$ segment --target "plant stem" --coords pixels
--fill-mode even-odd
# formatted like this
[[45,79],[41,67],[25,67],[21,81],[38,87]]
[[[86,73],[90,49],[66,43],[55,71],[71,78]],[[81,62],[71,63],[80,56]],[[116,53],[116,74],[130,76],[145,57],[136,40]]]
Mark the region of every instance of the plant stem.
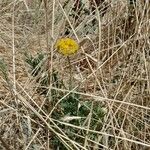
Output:
[[69,90],[73,89],[72,88],[72,69],[71,65],[70,58],[68,55],[67,57],[69,65],[69,72],[70,76],[69,83]]

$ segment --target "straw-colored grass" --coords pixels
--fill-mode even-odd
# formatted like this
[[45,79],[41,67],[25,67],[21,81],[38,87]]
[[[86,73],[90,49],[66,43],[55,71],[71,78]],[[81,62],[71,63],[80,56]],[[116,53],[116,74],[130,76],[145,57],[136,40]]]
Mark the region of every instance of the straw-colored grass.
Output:
[[[63,150],[67,149],[72,150],[108,150],[146,150],[150,149],[150,50],[150,4],[149,0],[140,0],[133,4],[129,4],[129,0],[106,0],[98,6],[93,7],[85,0],[86,4],[78,8],[73,8],[75,0],[38,0],[24,0],[20,1],[16,0],[1,0],[0,3],[0,149],[13,150]],[[78,53],[69,57],[69,65],[67,57],[63,56],[56,51],[55,46],[56,41],[63,37],[67,37],[72,38],[77,41],[80,46]],[[93,0],[93,5],[97,4]]]

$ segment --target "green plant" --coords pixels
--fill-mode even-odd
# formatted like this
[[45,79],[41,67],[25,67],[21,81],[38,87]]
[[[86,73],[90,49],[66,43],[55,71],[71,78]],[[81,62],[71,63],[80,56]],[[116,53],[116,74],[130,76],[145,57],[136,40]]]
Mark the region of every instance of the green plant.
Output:
[[33,56],[26,53],[25,54],[25,60],[26,62],[30,67],[31,74],[34,76],[38,76],[36,75],[41,71],[42,63],[42,62],[44,58],[44,54],[43,53],[39,53],[35,56],[33,58]]
[[[81,98],[79,94],[75,94],[71,93],[68,97],[63,100],[59,105],[57,111],[54,111],[52,115],[52,118],[54,118],[57,120],[63,120],[63,118],[68,117],[78,117],[81,119],[74,119],[66,121],[73,125],[80,127],[85,126],[86,126],[86,120],[91,110],[90,110],[92,106],[92,101],[87,101]],[[95,131],[96,130],[101,130],[103,124],[102,123],[104,119],[105,113],[101,105],[94,103],[92,114],[91,118],[90,129]],[[81,129],[81,130],[66,126],[58,123],[57,125],[67,134],[69,138],[75,141],[78,141],[82,146],[84,142],[84,139],[80,137],[80,136],[84,137],[86,136],[86,132]],[[60,148],[65,150],[65,146],[62,145],[61,141],[55,136],[54,135],[52,142],[54,145],[54,147],[58,145],[62,147]],[[97,139],[97,134],[93,133],[89,133],[88,136],[93,141]],[[79,135],[79,137],[74,135],[77,133]]]
[[[87,125],[87,117],[88,117],[90,113],[92,113],[91,117],[90,128],[92,130],[100,130],[102,127],[102,122],[104,118],[105,114],[103,110],[101,105],[92,102],[92,100],[90,101],[83,98],[78,94],[74,93],[71,93],[65,98],[55,107],[55,106],[60,99],[67,93],[53,89],[51,91],[51,101],[47,100],[48,101],[44,106],[46,107],[44,107],[47,112],[49,112],[49,105],[51,105],[51,108],[56,107],[55,108],[53,112],[52,111],[51,117],[56,120],[61,121],[66,117],[78,117],[78,119],[64,120],[75,126],[81,127]],[[34,77],[42,78],[37,80],[35,80],[41,84],[37,90],[41,92],[43,90],[42,94],[47,98],[47,93],[48,91],[46,87],[48,87],[50,83],[49,82],[50,78],[46,68],[44,70],[44,64],[42,64],[43,58],[44,60],[44,55],[41,53],[39,53],[35,56],[28,56],[26,60],[29,66],[31,75]],[[84,143],[84,138],[79,137],[81,136],[83,137],[87,136],[93,141],[97,139],[97,134],[93,133],[87,133],[81,129],[79,130],[75,128],[69,127],[65,125],[61,124],[57,122],[57,126],[63,131],[66,133],[69,138],[80,143],[82,146]],[[53,69],[52,76],[52,84],[56,89],[61,88],[64,86],[63,81],[61,80],[57,71]],[[54,149],[56,149],[59,147],[63,150],[67,150],[66,145],[64,145],[62,141],[54,134],[51,140],[51,145],[52,143]],[[39,76],[39,73],[44,74],[43,78]],[[69,84],[72,85],[73,80],[69,80]],[[69,63],[70,70],[72,68],[71,63]],[[77,133],[80,136],[75,136],[73,135]],[[72,71],[70,71],[70,78],[72,75]],[[70,86],[69,89],[71,90]]]

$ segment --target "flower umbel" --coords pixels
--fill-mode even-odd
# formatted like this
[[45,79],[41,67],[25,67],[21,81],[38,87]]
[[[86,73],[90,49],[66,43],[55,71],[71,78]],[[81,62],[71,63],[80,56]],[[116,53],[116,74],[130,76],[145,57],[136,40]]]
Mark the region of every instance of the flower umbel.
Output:
[[79,47],[78,43],[74,40],[70,38],[63,38],[59,39],[56,43],[55,47],[58,51],[58,52],[66,56],[76,53],[78,51]]

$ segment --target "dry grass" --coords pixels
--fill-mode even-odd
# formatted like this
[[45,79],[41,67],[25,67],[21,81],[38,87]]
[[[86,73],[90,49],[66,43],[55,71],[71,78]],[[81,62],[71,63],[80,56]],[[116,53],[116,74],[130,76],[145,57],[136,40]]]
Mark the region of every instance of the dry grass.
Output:
[[[80,150],[78,149],[93,150],[105,149],[122,150],[146,150],[150,149],[150,52],[150,2],[147,0],[139,0],[136,5],[131,5],[125,0],[118,0],[114,2],[111,0],[107,0],[107,3],[103,3],[100,10],[96,7],[95,13],[85,13],[81,8],[79,17],[75,16],[75,12],[73,12],[73,0],[65,2],[56,0],[31,0],[14,1],[10,0],[1,0],[0,5],[0,136],[0,149],[21,150],[19,149],[30,150],[61,149]],[[65,36],[74,38],[79,42],[81,47],[79,53],[70,57],[72,66],[73,89],[69,91],[69,69],[67,59],[56,52],[54,45],[57,39]],[[39,66],[40,72],[36,75],[31,75],[36,71],[31,69],[25,60],[27,55],[38,56],[38,53],[43,53],[44,58],[35,69]],[[72,99],[79,104],[72,103],[68,103],[66,108],[70,107],[70,112],[65,112],[62,107],[63,101],[69,101],[68,97],[72,94],[77,95]],[[47,83],[41,85],[43,78],[45,74],[49,77]],[[79,113],[82,104],[89,112],[84,116],[85,111]],[[70,105],[74,104],[79,114],[75,115]],[[105,15],[102,10],[107,7]],[[103,111],[105,115],[99,116]],[[95,119],[94,115],[99,117]],[[42,89],[46,90],[45,94]]]

